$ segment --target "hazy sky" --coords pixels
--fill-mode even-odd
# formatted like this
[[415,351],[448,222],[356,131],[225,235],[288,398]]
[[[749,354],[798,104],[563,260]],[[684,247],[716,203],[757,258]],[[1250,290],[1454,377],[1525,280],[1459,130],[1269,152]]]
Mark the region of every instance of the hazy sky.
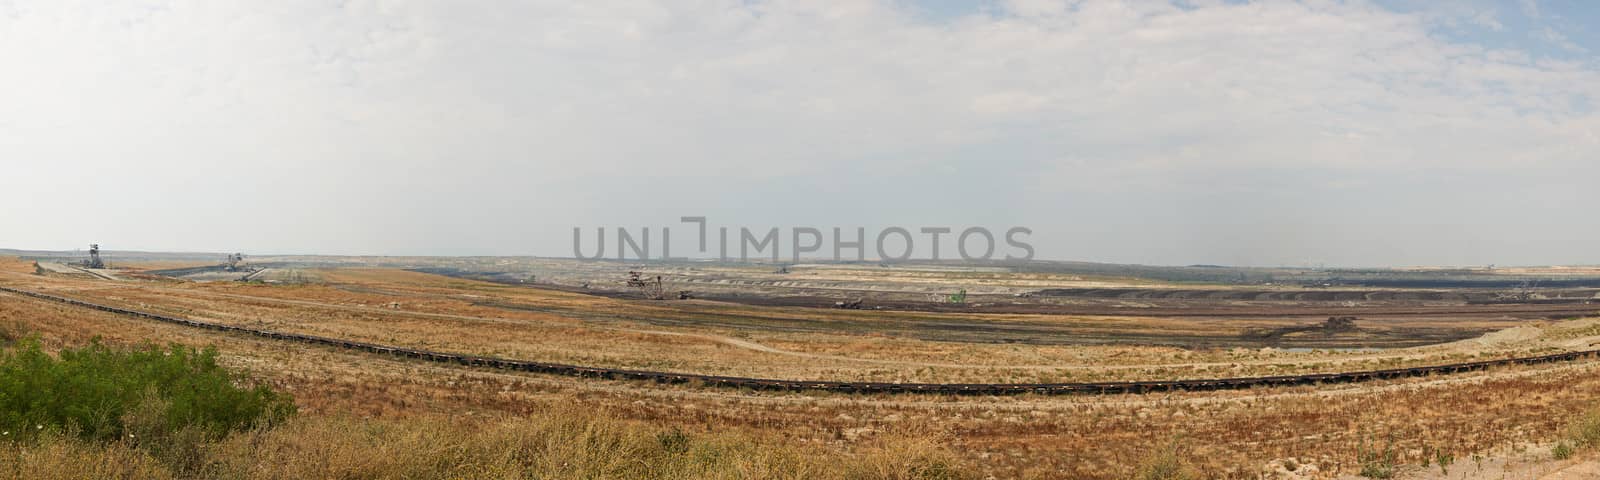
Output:
[[94,241],[113,249],[375,254],[522,254],[570,256],[572,227],[675,227],[679,216],[708,216],[713,228],[940,226],[1029,227],[1040,258],[1167,264],[1309,265],[1600,263],[1600,114],[1600,3],[1586,1],[1446,2],[1018,1],[1011,2],[735,1],[134,1],[0,0],[0,248],[73,249]]

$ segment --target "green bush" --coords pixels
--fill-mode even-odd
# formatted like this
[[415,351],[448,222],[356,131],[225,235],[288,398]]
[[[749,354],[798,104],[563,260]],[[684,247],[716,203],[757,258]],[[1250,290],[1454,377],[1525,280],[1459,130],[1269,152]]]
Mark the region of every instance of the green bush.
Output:
[[136,438],[142,435],[163,437],[181,433],[187,436],[219,437],[233,431],[276,422],[294,413],[292,400],[264,386],[242,387],[243,379],[218,365],[215,349],[198,350],[176,344],[164,349],[151,345],[136,349],[113,349],[96,341],[80,349],[64,349],[55,357],[42,351],[36,339],[27,339],[0,357],[0,437],[31,437],[48,428],[95,440]]

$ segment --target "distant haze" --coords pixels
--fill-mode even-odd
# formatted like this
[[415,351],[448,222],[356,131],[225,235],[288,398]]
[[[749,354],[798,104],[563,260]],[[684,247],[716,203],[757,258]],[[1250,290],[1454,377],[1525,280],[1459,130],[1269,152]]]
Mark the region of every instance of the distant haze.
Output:
[[942,226],[1029,227],[1039,258],[1129,263],[1327,266],[1599,264],[1600,146],[1600,14],[1590,2],[1511,2],[937,1],[675,1],[651,2],[491,1],[0,1],[0,248],[71,250],[96,241],[111,249],[269,253],[571,256],[572,227],[673,227],[675,250],[691,244],[679,216],[707,216],[713,228]]

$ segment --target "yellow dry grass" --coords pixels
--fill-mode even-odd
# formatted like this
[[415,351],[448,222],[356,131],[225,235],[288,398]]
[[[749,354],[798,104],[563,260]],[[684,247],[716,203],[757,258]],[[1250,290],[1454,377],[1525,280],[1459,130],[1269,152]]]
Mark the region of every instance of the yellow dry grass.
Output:
[[[677,428],[713,444],[726,437],[757,445],[742,455],[858,462],[817,476],[892,477],[906,473],[907,460],[923,454],[874,454],[899,449],[936,456],[953,451],[955,470],[1004,478],[1127,478],[1152,455],[1178,445],[1184,470],[1220,478],[1251,477],[1273,459],[1293,457],[1326,473],[1354,473],[1362,444],[1393,441],[1403,463],[1420,464],[1425,450],[1444,449],[1459,458],[1509,451],[1561,437],[1567,421],[1600,397],[1600,367],[1592,363],[1510,368],[1439,378],[1356,385],[1108,397],[965,397],[764,393],[516,374],[417,362],[190,329],[0,294],[0,326],[10,332],[37,331],[47,345],[78,345],[97,335],[111,343],[168,342],[218,346],[227,362],[295,395],[308,423],[283,431],[326,432],[329,444],[279,444],[255,457],[239,450],[217,457],[247,463],[328,453],[326,470],[282,470],[321,478],[362,468],[352,453],[365,421],[393,430],[394,448],[405,448],[408,424],[436,428],[456,422],[487,432],[546,414],[553,405],[570,405],[623,432],[639,432],[640,438]],[[693,367],[696,355],[716,355],[714,361],[752,361],[752,371],[827,376],[880,369],[887,376],[906,371],[895,365],[853,366],[837,359],[771,354],[683,335],[713,333],[791,350],[893,360],[950,361],[935,352],[953,348],[960,359],[996,355],[1042,362],[1066,359],[1090,366],[1122,365],[1142,375],[1163,370],[1138,364],[1229,361],[1247,370],[1310,356],[1283,352],[1192,352],[1160,348],[977,346],[847,336],[672,329],[678,336],[618,331],[616,327],[643,329],[641,325],[598,325],[552,313],[483,309],[463,295],[491,296],[578,309],[631,311],[625,302],[382,270],[338,271],[330,278],[408,295],[341,290],[323,285],[278,287],[225,284],[158,286],[0,275],[0,282],[133,306],[235,322],[273,322],[310,331],[394,338],[473,351],[558,352],[597,348],[599,361],[639,362],[638,355],[671,367]],[[1589,323],[1548,326],[1549,337],[1565,342],[1591,337]],[[394,460],[364,467],[393,475],[434,470]],[[1443,348],[1419,351],[1429,361],[1468,353]],[[398,313],[382,314],[391,298],[409,298]],[[1359,366],[1368,354],[1327,354]],[[505,322],[428,316],[417,313],[498,318]],[[928,378],[965,378],[933,366]],[[64,445],[54,458],[69,459],[76,446]],[[1512,343],[1505,351],[1553,347]],[[69,462],[90,469],[98,459]],[[544,331],[548,336],[515,336],[524,331]],[[828,346],[805,350],[809,339]],[[488,440],[449,437],[464,444]]]
[[0,477],[22,479],[63,478],[237,478],[241,479],[480,478],[804,479],[816,478],[955,479],[976,477],[946,449],[928,442],[913,440],[881,442],[850,455],[818,447],[789,446],[740,433],[692,432],[606,417],[569,406],[522,415],[478,418],[429,415],[384,419],[364,419],[345,416],[302,417],[271,429],[235,433],[219,441],[197,445],[193,457],[178,459],[135,446],[132,442],[94,443],[52,433],[34,442],[0,442]]
[[[523,288],[388,269],[339,269],[317,272],[331,284],[277,286],[228,283],[127,283],[39,281],[34,286],[97,302],[212,321],[419,348],[584,365],[788,379],[917,382],[1071,382],[1273,375],[1392,368],[1531,354],[1555,350],[1548,344],[1523,344],[1473,350],[1421,348],[1382,353],[1297,352],[1232,349],[1190,350],[1167,347],[1111,346],[1063,346],[926,341],[873,334],[849,334],[852,325],[890,325],[911,318],[980,325],[987,321],[1065,324],[1087,336],[1115,334],[1132,329],[1158,330],[1170,333],[1238,332],[1261,323],[1255,320],[1200,322],[1159,318],[939,314],[911,312],[859,312],[741,306],[700,302],[631,302],[563,292]],[[733,328],[718,322],[727,317],[818,320],[840,327],[837,333]]]

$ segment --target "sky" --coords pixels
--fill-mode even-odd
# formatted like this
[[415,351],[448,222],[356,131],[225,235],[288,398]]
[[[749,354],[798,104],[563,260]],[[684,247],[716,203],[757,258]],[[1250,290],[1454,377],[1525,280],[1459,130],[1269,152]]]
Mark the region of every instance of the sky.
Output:
[[1600,188],[1600,4],[1582,0],[1458,1],[776,1],[144,1],[0,0],[0,248],[71,250],[95,241],[115,250],[402,255],[573,255],[573,228],[629,228],[674,229],[674,256],[693,242],[680,216],[706,216],[711,228],[868,228],[1029,228],[1037,258],[1127,263],[1311,266],[1600,264]]

